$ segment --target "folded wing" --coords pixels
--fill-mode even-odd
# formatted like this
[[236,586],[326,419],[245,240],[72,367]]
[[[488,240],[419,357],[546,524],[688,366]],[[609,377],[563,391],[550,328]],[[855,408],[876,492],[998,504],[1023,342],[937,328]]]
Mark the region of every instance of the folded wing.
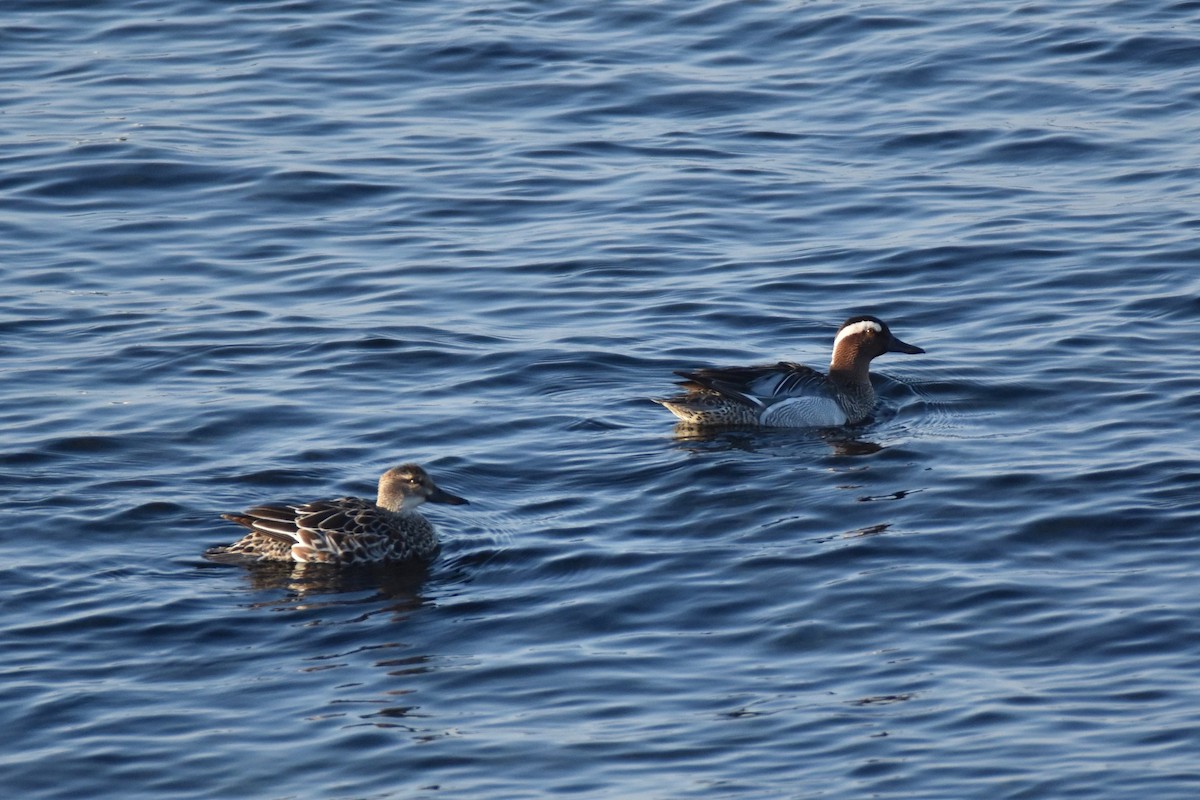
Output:
[[809,367],[791,362],[779,362],[772,365],[714,368],[705,368],[675,373],[686,379],[679,384],[685,390],[691,392],[713,392],[760,409],[784,398],[806,395],[828,396],[828,378]]

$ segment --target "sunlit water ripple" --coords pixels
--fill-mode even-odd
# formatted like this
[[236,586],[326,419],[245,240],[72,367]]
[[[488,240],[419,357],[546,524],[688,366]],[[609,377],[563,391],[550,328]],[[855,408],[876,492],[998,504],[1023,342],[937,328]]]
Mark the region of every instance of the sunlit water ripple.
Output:
[[[0,307],[5,535],[0,539],[2,780],[7,796],[33,798],[797,797],[1193,798],[1200,794],[1200,589],[1193,570],[1200,489],[1197,460],[1200,225],[1200,5],[1193,2],[1020,4],[667,2],[653,3],[156,4],[98,3],[71,10],[18,1],[0,12],[4,301]],[[411,459],[473,504],[428,510],[443,533],[443,554],[428,570],[243,568],[204,561],[203,550],[238,536],[217,514],[264,500],[370,493],[382,469]],[[669,392],[676,368],[785,359],[824,364],[838,322],[875,312],[928,354],[878,360],[876,419],[853,430],[687,433],[648,399]]]

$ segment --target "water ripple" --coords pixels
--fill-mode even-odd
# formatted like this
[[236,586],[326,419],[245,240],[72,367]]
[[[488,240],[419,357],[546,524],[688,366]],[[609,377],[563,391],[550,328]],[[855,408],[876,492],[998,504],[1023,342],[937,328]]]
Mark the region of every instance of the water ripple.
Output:
[[[139,796],[524,797],[1195,796],[1197,602],[1190,547],[1200,502],[1195,454],[1196,175],[1195,3],[927,6],[711,3],[305,5],[282,0],[215,12],[190,2],[144,11],[109,2],[54,13],[20,0],[0,12],[7,65],[0,202],[5,237],[0,468],[11,525],[3,543],[0,721],[21,735],[3,758],[7,785],[21,797]],[[380,470],[407,459],[424,463],[472,505],[427,511],[442,532],[443,556],[427,569],[234,568],[204,561],[202,551],[236,534],[218,513],[271,499],[371,493]],[[880,314],[927,355],[877,361],[875,419],[848,431],[684,431],[653,402],[686,367],[786,359],[822,366],[838,322],[859,311]]]

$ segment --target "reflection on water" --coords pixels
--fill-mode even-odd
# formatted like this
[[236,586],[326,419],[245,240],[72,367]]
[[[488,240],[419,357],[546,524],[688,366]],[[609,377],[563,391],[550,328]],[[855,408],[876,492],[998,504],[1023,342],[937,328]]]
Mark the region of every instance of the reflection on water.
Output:
[[[330,668],[354,672],[356,680],[340,680],[335,690],[327,697],[328,709],[307,715],[308,721],[341,720],[346,728],[364,726],[398,729],[409,734],[417,741],[427,741],[446,735],[443,731],[420,721],[432,717],[415,700],[419,679],[435,670],[435,659],[428,655],[418,654],[396,657],[374,658],[364,661],[360,655],[407,650],[411,645],[401,642],[389,642],[358,649],[351,653],[340,653],[312,658],[315,662],[327,659],[336,661]],[[316,666],[309,671],[324,669]]]
[[[284,590],[288,595],[289,601],[317,596],[373,591],[377,597],[403,601],[411,608],[419,607],[423,601],[420,590],[428,576],[428,567],[421,564],[379,564],[350,566],[315,563],[262,562],[236,565],[243,570],[250,587],[256,590]],[[265,604],[276,605],[282,601],[274,600]]]
[[[411,634],[415,613],[430,604],[423,592],[430,570],[421,564],[343,565],[267,562],[236,565],[254,593],[266,592],[266,597],[241,606],[248,611],[287,612],[290,621],[254,645],[284,655],[284,671],[293,673],[287,680],[301,691],[319,684],[321,690],[300,703],[302,718],[309,722],[333,721],[339,728],[395,729],[409,734],[414,741],[428,741],[446,736],[446,731],[421,724],[428,716],[415,700],[421,681],[436,669],[437,656],[416,650]],[[299,629],[298,638],[284,648],[273,637],[290,637]]]
[[842,532],[834,533],[826,536],[814,537],[813,543],[828,543],[838,541],[856,539],[875,536],[887,533],[892,527],[892,523],[878,523],[859,528]]
[[733,450],[752,452],[778,448],[781,443],[793,442],[802,444],[816,442],[824,442],[835,456],[859,456],[875,454],[884,448],[879,443],[856,438],[855,433],[861,428],[815,429],[775,429],[748,427],[699,427],[685,423],[676,423],[673,433],[677,445],[694,452]]
[[881,495],[865,495],[858,498],[858,502],[870,502],[892,500],[901,500],[907,498],[909,495],[924,491],[923,489],[914,489],[910,490],[899,490],[889,493]]

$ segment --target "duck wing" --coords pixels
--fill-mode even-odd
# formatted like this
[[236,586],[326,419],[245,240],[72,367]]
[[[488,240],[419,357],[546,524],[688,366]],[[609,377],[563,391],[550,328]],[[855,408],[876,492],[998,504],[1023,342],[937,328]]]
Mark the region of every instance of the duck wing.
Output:
[[685,379],[679,385],[688,392],[711,392],[759,408],[784,399],[809,395],[831,397],[829,380],[825,375],[807,366],[791,362],[779,362],[771,365],[707,368],[675,372]]
[[242,514],[225,514],[225,518],[242,525],[261,535],[292,545],[297,560],[312,561],[337,561],[369,560],[376,550],[384,549],[389,542],[390,526],[384,512],[371,502],[360,498],[345,497],[331,500],[320,500],[300,505],[265,505],[249,509]]

